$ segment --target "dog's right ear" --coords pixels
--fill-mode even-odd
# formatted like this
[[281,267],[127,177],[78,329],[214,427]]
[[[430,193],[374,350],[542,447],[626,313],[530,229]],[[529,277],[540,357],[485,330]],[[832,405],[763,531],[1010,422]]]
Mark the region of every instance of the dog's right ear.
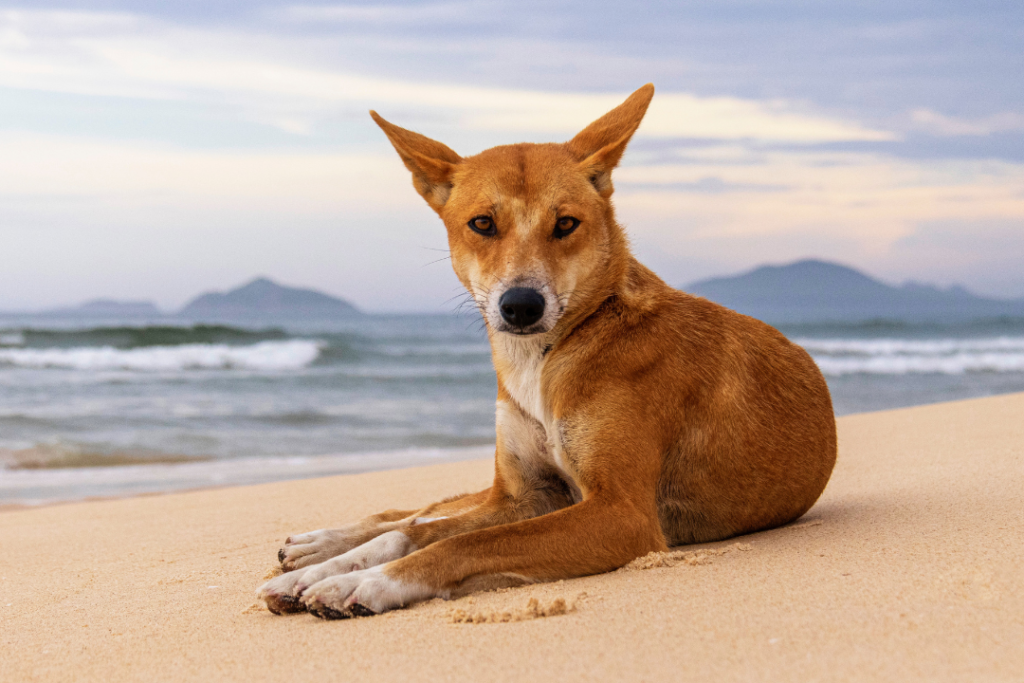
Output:
[[565,145],[569,150],[581,163],[581,167],[590,178],[591,182],[602,196],[606,198],[610,197],[613,191],[611,173],[621,158],[632,136],[638,128],[654,95],[654,85],[648,83],[630,95],[624,102],[589,125]]
[[404,129],[387,121],[371,109],[370,114],[379,127],[383,130],[408,169],[412,173],[414,186],[417,191],[436,212],[440,213],[450,194],[451,188],[451,177],[456,167],[461,161],[461,157],[447,146],[420,134]]

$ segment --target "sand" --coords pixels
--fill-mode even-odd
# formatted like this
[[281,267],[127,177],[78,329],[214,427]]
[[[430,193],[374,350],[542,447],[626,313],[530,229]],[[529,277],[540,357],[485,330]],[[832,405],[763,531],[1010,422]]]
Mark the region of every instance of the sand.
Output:
[[281,539],[292,532],[314,529],[390,507],[412,505],[487,485],[492,468],[488,461],[151,497],[63,505],[0,513],[0,678],[4,681],[299,681],[308,680],[399,681],[1023,681],[1024,663],[1024,394],[841,418],[839,464],[824,496],[806,517],[787,527],[644,559],[623,570],[599,576],[431,602],[376,617],[326,623],[305,614],[276,618],[254,603],[253,592],[271,568]]

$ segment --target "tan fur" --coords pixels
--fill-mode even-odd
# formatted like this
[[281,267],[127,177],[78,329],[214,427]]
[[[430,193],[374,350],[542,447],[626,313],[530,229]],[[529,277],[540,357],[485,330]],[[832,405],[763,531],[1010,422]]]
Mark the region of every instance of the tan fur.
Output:
[[[613,211],[611,174],[642,119],[655,90],[648,84],[566,144],[521,144],[497,147],[464,159],[439,142],[397,127],[371,112],[412,174],[415,188],[446,223],[454,270],[476,301],[487,324],[498,381],[496,472],[491,489],[419,510],[386,513],[349,527],[316,551],[291,558],[290,543],[282,552],[285,568],[304,566],[301,558],[339,555],[386,532],[400,530],[415,549],[402,557],[291,594],[261,588],[263,599],[302,605],[319,616],[338,617],[398,607],[398,601],[459,594],[472,587],[559,579],[613,570],[645,554],[679,544],[718,540],[780,525],[798,518],[812,506],[826,486],[836,458],[835,424],[827,385],[809,355],[768,325],[670,287],[634,259]],[[542,292],[548,307],[536,333],[521,336],[502,329],[496,298],[512,286],[528,286]],[[466,226],[476,215],[492,218],[497,234],[483,237]],[[560,240],[552,235],[557,220],[568,215],[580,220],[576,231]]]

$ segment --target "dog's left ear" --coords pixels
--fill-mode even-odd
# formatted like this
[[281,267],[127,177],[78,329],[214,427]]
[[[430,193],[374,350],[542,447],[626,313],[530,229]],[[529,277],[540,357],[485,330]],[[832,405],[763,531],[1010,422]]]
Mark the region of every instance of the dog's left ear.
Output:
[[457,165],[461,162],[461,157],[444,144],[390,123],[371,110],[370,115],[387,136],[407,168],[413,174],[413,183],[416,190],[436,212],[440,213],[449,196],[452,187],[451,178]]
[[592,123],[566,144],[570,152],[581,161],[580,166],[588,176],[601,195],[607,199],[612,193],[611,171],[616,167],[624,152],[628,143],[640,124],[654,95],[654,85],[649,83],[640,88],[632,94],[620,105]]

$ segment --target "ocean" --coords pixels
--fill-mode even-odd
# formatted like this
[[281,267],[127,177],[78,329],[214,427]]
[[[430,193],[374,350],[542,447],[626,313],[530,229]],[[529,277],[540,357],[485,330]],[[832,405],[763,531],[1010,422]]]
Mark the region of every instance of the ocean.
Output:
[[[488,456],[493,453],[495,378],[481,321],[459,316],[368,315],[337,323],[299,327],[142,324],[107,320],[0,319],[0,505],[20,505],[249,483],[383,469]],[[837,415],[864,412],[1024,390],[1024,319],[1001,319],[950,325],[914,325],[895,322],[790,326],[779,328],[811,353],[829,382]]]

